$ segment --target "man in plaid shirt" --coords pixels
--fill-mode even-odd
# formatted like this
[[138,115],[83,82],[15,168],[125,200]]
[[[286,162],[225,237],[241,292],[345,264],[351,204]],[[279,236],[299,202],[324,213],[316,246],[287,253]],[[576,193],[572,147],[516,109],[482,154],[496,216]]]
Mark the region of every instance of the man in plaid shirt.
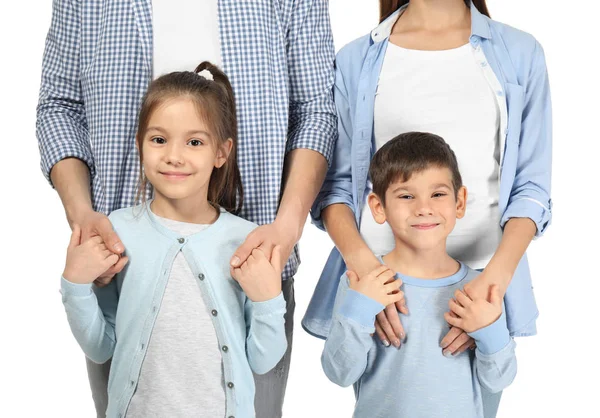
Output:
[[[286,330],[288,334],[288,351],[280,363],[266,375],[256,377],[256,416],[260,418],[280,417],[290,362],[294,306],[293,277],[300,263],[297,247],[309,209],[322,184],[335,141],[337,129],[332,95],[334,51],[326,0],[262,0],[250,1],[212,0],[199,5],[188,0],[114,0],[110,1],[54,0],[51,26],[46,41],[37,118],[37,128],[42,170],[61,198],[70,227],[76,224],[82,228],[84,240],[98,234],[113,252],[120,254],[126,251],[107,218],[111,211],[134,204],[139,173],[137,152],[134,144],[139,104],[150,81],[160,75],[157,71],[191,70],[201,61],[208,58],[220,64],[230,79],[236,96],[239,127],[239,162],[245,192],[242,216],[260,225],[232,257],[232,266],[241,265],[255,247],[269,254],[276,244],[281,246],[287,262],[282,274],[284,295],[287,301]],[[88,373],[98,416],[104,416],[107,402],[106,391],[109,364],[97,365],[88,361]],[[127,259],[123,258],[96,281],[98,286],[106,285],[124,266]]]

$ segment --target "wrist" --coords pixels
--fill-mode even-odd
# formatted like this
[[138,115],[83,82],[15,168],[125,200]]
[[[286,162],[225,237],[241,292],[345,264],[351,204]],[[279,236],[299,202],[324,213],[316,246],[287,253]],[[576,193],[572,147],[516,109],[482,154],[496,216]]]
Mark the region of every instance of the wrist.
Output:
[[69,223],[72,228],[74,224],[83,225],[83,220],[94,211],[90,203],[80,203],[71,205],[65,207],[65,212]]
[[278,215],[273,223],[278,231],[280,231],[283,235],[285,243],[286,241],[292,248],[299,241],[302,235],[303,231],[304,224],[297,219],[299,218],[292,216],[288,216]]

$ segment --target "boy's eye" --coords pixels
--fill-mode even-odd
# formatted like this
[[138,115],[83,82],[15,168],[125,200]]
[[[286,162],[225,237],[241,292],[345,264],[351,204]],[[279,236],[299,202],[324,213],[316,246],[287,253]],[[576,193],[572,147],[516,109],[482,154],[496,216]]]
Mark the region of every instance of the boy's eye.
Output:
[[162,144],[166,143],[166,139],[165,139],[161,137],[154,137],[150,140],[153,142],[157,144]]
[[446,196],[446,193],[441,192],[437,192],[433,194],[433,196],[434,198]]
[[399,195],[401,196],[397,196],[401,199],[405,199],[410,200],[408,199],[413,199],[413,196],[409,195]]
[[202,145],[202,141],[197,139],[193,139],[189,141],[188,144],[194,146],[194,147]]

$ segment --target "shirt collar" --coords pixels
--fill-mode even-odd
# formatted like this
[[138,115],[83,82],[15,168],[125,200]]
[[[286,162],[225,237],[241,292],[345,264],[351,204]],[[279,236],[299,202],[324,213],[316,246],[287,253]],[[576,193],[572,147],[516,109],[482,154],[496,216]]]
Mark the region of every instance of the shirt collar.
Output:
[[[376,43],[388,39],[394,25],[400,16],[408,6],[408,3],[400,8],[377,26],[374,30],[371,31],[371,40]],[[471,13],[471,36],[477,36],[486,39],[491,39],[491,34],[487,17],[481,14],[472,1],[470,7]]]

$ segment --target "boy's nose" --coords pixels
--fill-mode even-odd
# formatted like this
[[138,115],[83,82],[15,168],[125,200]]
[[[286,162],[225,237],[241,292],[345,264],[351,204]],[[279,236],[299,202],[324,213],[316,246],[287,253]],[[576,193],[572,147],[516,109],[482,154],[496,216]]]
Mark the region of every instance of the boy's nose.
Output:
[[429,216],[433,215],[433,211],[430,205],[429,205],[425,202],[419,202],[417,207],[416,214],[418,216]]

